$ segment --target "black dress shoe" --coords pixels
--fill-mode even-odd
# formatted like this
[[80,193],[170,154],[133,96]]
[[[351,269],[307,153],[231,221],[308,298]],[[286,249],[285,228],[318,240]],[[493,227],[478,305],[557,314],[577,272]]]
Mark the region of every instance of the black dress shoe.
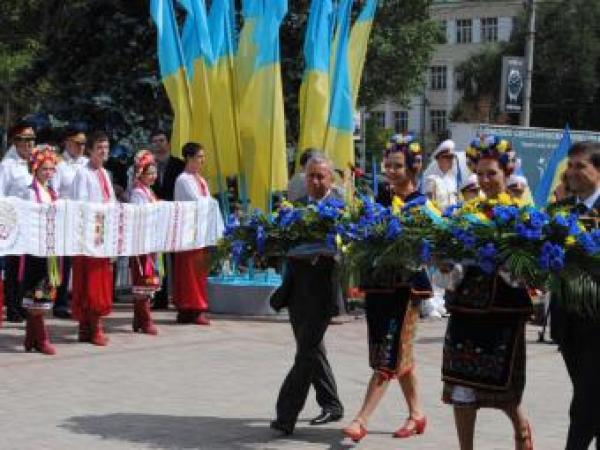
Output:
[[60,309],[58,310],[53,310],[53,316],[56,318],[65,319],[69,319],[71,318],[71,314],[69,311]]
[[279,420],[275,420],[270,423],[270,428],[281,432],[285,435],[287,436],[292,434],[294,430],[294,426],[292,425],[283,423],[278,421]]
[[343,414],[339,413],[335,413],[327,411],[323,411],[320,415],[310,421],[310,425],[321,425],[326,424],[330,422],[335,422],[339,421],[343,418]]

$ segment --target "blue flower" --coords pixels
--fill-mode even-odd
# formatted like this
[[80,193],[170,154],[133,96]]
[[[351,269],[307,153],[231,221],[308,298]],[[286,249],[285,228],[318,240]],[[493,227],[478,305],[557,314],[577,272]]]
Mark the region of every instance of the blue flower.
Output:
[[515,232],[521,237],[527,240],[540,240],[542,237],[542,228],[532,228],[523,223],[518,223],[515,227]]
[[496,263],[497,251],[494,244],[490,242],[481,247],[477,250],[477,261],[479,266],[484,273],[489,274],[493,273],[496,269]]
[[539,257],[539,262],[542,269],[547,271],[551,270],[553,271],[557,271],[561,270],[564,266],[565,262],[565,252],[562,246],[549,242],[545,242],[542,247],[540,256]]
[[531,208],[528,212],[529,216],[529,223],[531,227],[536,228],[541,228],[549,222],[549,216],[545,212],[535,209]]
[[493,207],[493,216],[495,221],[500,224],[505,224],[515,219],[519,216],[519,208],[512,206],[497,205]]
[[259,225],[256,230],[256,242],[257,250],[259,254],[263,254],[265,249],[266,239],[266,234],[263,226]]
[[423,239],[422,241],[421,252],[421,260],[425,263],[429,263],[431,260],[431,244],[427,239]]
[[244,241],[237,240],[232,243],[231,251],[232,257],[234,264],[239,264],[242,258],[244,251],[245,244]]
[[317,204],[317,213],[321,219],[329,219],[334,220],[340,217],[342,213],[342,209],[344,208],[344,201],[334,198],[326,198],[325,200],[321,201]]
[[460,209],[462,207],[462,203],[458,203],[458,204],[448,206],[444,211],[442,215],[444,217],[448,218],[452,216],[456,210]]
[[402,207],[402,211],[406,211],[412,209],[412,208],[424,205],[427,201],[427,197],[423,196],[425,195],[421,195],[416,198],[408,202]]
[[225,230],[224,233],[225,237],[229,237],[233,235],[236,229],[240,226],[240,222],[238,218],[238,217],[233,214],[230,214],[227,218],[225,226]]
[[451,230],[454,237],[460,242],[468,249],[473,249],[476,243],[476,238],[474,234],[468,231],[464,230],[460,228],[455,228]]
[[386,230],[385,240],[394,240],[400,235],[402,231],[402,227],[399,218],[393,216],[388,222]]
[[577,240],[581,246],[588,255],[593,255],[600,252],[600,230],[593,230],[595,231],[581,233],[577,236]]
[[326,236],[326,246],[332,249],[336,249],[337,245],[336,244],[336,234],[334,233],[328,233]]
[[291,226],[301,220],[303,215],[303,211],[299,209],[291,208],[286,208],[279,210],[278,215],[276,219],[276,223],[281,227],[286,228]]

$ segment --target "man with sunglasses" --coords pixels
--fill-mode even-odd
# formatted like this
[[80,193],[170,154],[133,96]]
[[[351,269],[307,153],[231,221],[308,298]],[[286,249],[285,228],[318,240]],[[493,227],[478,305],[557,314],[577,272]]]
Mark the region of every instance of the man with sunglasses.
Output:
[[[0,164],[0,197],[22,197],[22,193],[26,192],[33,179],[28,168],[28,162],[35,143],[36,136],[32,125],[26,121],[20,121],[10,129],[9,135],[12,145]],[[8,322],[22,322],[26,315],[19,298],[18,274],[19,264],[19,256],[5,256],[5,266],[4,290]]]
[[[63,143],[64,149],[61,155],[61,159],[56,168],[56,173],[51,181],[52,184],[60,198],[70,199],[72,189],[73,181],[78,170],[87,164],[88,159],[85,155],[86,136],[81,126],[69,126],[65,131],[63,137]],[[63,257],[63,267],[62,282],[57,292],[57,297],[53,309],[53,313],[54,317],[67,319],[71,317],[69,310],[68,287],[70,282],[71,264],[71,257]]]

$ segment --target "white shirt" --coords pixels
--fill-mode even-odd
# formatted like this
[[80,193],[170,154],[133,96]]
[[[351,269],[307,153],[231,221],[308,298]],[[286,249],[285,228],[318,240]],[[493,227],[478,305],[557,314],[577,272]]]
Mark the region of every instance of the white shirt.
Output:
[[129,197],[129,203],[136,204],[142,204],[149,203],[157,201],[156,197],[154,197],[150,187],[147,188],[136,185],[131,189]]
[[[72,186],[70,198],[74,200],[87,201],[96,203],[115,202],[116,199],[109,174],[104,168],[96,169],[92,168],[89,162],[77,170]],[[105,200],[101,182],[101,175],[103,175],[108,187],[108,200]]]
[[[600,187],[598,187],[594,193],[583,201],[582,203],[590,210],[592,210],[596,202],[600,196]],[[581,201],[578,197],[578,203],[582,202]]]
[[19,156],[15,149],[11,149],[7,153],[0,164],[0,196],[6,196],[23,197],[24,193],[32,183],[32,176],[29,171],[28,166],[28,161]]
[[56,165],[56,172],[51,181],[52,185],[61,198],[68,198],[70,195],[72,186],[77,170],[87,164],[88,158],[82,155],[75,158],[66,151],[62,155],[62,160]]
[[210,196],[209,188],[207,182],[200,176],[184,172],[176,179],[174,190],[174,201],[195,201],[203,197]]
[[438,171],[426,177],[424,190],[426,195],[428,195],[438,208],[443,211],[450,206],[456,204],[458,200],[457,184],[456,179],[456,175],[451,170],[445,173]]

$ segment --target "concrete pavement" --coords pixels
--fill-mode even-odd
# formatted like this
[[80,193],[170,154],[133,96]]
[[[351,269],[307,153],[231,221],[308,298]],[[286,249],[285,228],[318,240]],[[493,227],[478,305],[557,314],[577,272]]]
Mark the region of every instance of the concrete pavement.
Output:
[[[273,415],[278,388],[291,364],[294,352],[291,330],[285,321],[255,321],[215,318],[210,327],[175,325],[173,311],[154,314],[161,329],[158,337],[132,334],[130,330],[131,307],[121,304],[108,320],[110,346],[102,348],[76,342],[75,322],[50,320],[50,329],[59,354],[55,358],[22,351],[23,326],[5,323],[0,332],[0,450],[59,449],[344,449],[457,449],[451,409],[441,403],[440,360],[445,321],[421,323],[416,344],[420,389],[430,424],[423,436],[406,440],[393,439],[390,434],[405,420],[406,408],[398,386],[392,385],[369,425],[370,434],[357,446],[344,439],[339,430],[359,408],[370,372],[367,361],[366,327],[364,319],[330,327],[327,337],[328,351],[347,414],[343,422],[323,427],[310,427],[305,421],[319,413],[312,393],[295,434],[290,438],[280,438],[267,427]],[[528,376],[524,405],[531,418],[536,449],[557,450],[564,448],[571,388],[561,359],[555,346],[535,343],[537,327],[528,329]],[[476,449],[514,449],[512,429],[507,418],[497,411],[483,410],[479,416],[476,433]]]

